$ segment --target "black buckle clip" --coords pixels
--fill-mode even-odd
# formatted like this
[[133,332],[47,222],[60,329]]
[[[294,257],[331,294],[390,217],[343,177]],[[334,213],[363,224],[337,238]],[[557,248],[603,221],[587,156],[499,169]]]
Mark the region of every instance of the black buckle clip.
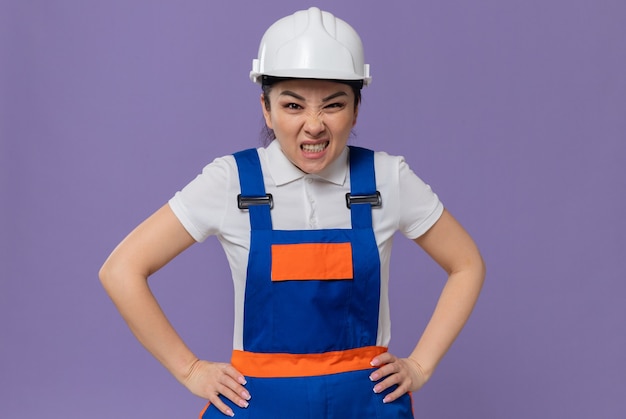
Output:
[[237,198],[238,208],[243,210],[244,209],[248,209],[252,206],[265,205],[269,205],[271,210],[273,207],[273,198],[271,194],[267,194],[264,196],[245,196],[245,197],[240,194],[238,194]]
[[380,192],[377,190],[375,194],[365,195],[352,195],[349,193],[346,194],[346,205],[350,209],[352,204],[371,204],[372,208],[378,208],[382,206],[382,200]]

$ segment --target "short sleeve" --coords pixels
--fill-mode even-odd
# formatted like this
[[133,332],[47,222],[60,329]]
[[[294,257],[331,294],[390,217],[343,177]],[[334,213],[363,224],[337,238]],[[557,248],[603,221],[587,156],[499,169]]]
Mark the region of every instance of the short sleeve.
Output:
[[415,239],[421,236],[433,226],[440,217],[444,208],[442,203],[429,185],[416,175],[403,158],[399,164],[399,184],[400,210],[399,229],[408,239]]
[[208,237],[219,233],[227,208],[228,198],[231,194],[230,187],[233,176],[234,159],[231,155],[216,159],[205,167],[200,174],[169,200],[169,204],[172,210],[184,227],[197,242],[202,242]]

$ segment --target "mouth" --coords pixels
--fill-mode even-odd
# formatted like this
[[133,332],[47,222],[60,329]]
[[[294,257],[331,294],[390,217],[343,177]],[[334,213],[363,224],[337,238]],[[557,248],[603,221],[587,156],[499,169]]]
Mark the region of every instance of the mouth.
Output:
[[323,151],[328,147],[329,143],[329,141],[325,141],[325,142],[314,144],[301,144],[300,148],[305,152],[310,153],[318,153]]

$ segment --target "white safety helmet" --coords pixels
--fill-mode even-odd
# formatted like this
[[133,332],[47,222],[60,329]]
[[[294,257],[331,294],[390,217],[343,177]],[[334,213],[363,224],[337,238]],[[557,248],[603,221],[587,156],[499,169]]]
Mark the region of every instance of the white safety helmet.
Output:
[[346,22],[316,7],[312,7],[307,10],[298,11],[292,15],[282,18],[269,27],[261,41],[257,59],[254,58],[250,77],[253,82],[262,83],[262,76],[360,81],[365,85],[370,84],[369,64],[365,64],[362,43],[358,33]]

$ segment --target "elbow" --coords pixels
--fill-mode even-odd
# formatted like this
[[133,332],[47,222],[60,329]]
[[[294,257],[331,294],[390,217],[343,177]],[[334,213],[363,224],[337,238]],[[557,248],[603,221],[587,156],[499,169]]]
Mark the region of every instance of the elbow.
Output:
[[465,266],[471,276],[476,279],[476,282],[482,285],[486,277],[487,269],[486,263],[481,252],[475,244],[473,250],[469,255]]
[[487,271],[486,263],[482,255],[479,255],[479,270],[482,281],[485,279]]
[[98,277],[101,284],[109,296],[112,298],[138,286],[147,286],[148,274],[138,268],[133,264],[128,262],[128,258],[120,258],[115,255],[111,255],[104,263],[98,271]]
[[98,272],[98,277],[101,284],[107,291],[110,289],[112,282],[112,276],[113,278],[112,271],[109,261],[106,261],[100,268]]
[[464,264],[448,272],[450,277],[461,277],[466,279],[464,280],[469,280],[477,290],[481,289],[485,281],[487,268],[484,260],[480,254],[476,253],[477,254],[467,259]]
[[128,269],[119,260],[119,258],[112,257],[110,256],[101,267],[98,272],[98,277],[101,284],[108,294],[111,295],[119,286],[123,286],[124,279],[129,277]]
[[482,289],[486,276],[487,270],[486,264],[484,260],[481,255],[478,255],[477,261],[474,265],[474,273],[473,277],[475,278],[478,285],[478,290]]

